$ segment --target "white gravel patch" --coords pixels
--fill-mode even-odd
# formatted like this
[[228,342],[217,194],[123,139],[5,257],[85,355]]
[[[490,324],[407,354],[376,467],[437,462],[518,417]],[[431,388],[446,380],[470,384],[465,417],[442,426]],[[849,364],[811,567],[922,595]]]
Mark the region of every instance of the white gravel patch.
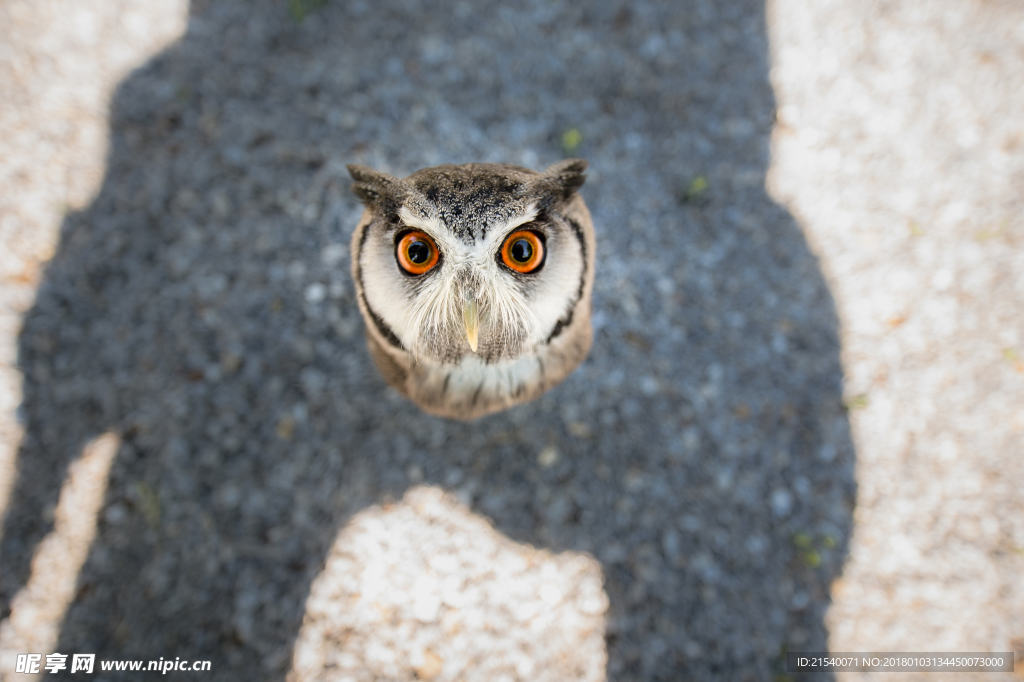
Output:
[[846,395],[860,404],[852,419],[857,455],[858,503],[849,560],[833,590],[829,640],[832,650],[1007,651],[1024,636],[1024,330],[1024,104],[1024,15],[1016,3],[815,3],[809,12],[804,4],[777,1],[772,10],[773,81],[779,106],[769,181],[775,195],[797,215],[824,268],[841,316]]

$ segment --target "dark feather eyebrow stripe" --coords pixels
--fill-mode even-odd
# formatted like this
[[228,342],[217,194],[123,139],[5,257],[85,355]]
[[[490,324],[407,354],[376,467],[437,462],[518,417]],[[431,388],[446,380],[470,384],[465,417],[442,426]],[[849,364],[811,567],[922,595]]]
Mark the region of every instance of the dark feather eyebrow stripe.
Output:
[[404,346],[386,322],[371,308],[365,295],[365,289],[362,277],[362,269],[359,262],[359,256],[363,251],[372,221],[365,224],[360,235],[359,247],[359,254],[354,254],[355,260],[355,275],[358,285],[359,296],[365,309],[378,332],[389,344],[400,350],[405,351]]
[[566,220],[570,226],[579,244],[583,260],[583,266],[576,294],[566,313],[556,322],[552,330],[545,343],[550,344],[552,340],[558,336],[566,328],[571,324],[576,306],[582,298],[585,283],[588,273],[587,247],[584,237],[582,228],[578,222],[572,218],[566,217]]

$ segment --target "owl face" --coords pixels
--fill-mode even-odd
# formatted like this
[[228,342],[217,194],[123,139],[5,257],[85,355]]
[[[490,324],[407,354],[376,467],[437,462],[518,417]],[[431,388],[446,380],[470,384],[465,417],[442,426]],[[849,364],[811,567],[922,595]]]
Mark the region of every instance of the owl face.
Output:
[[580,224],[570,207],[583,180],[585,162],[571,159],[540,173],[508,165],[474,164],[428,168],[401,180],[363,167],[350,166],[355,191],[367,207],[354,239],[354,273],[366,319],[389,344],[410,354],[416,361],[452,365],[474,356],[488,363],[521,357],[544,345],[570,323],[583,295],[588,273],[587,241]]

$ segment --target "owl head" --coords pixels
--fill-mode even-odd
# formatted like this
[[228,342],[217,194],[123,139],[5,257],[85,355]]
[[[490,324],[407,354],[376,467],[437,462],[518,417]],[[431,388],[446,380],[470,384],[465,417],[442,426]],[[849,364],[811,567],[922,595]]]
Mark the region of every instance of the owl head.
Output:
[[569,324],[588,284],[589,215],[575,191],[584,183],[585,160],[561,161],[542,172],[504,164],[447,165],[424,169],[402,179],[363,166],[349,165],[354,191],[366,208],[353,239],[353,272],[363,313],[379,337],[423,363],[456,364],[469,355],[488,363],[520,357],[547,343]]

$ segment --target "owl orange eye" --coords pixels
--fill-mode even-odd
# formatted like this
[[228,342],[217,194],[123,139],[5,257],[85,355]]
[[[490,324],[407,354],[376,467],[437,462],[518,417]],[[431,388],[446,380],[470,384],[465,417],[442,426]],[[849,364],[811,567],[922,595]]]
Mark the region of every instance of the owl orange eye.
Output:
[[530,230],[519,230],[510,234],[505,240],[501,248],[501,258],[504,265],[517,272],[524,274],[534,272],[540,268],[544,259],[544,244],[539,234]]
[[407,233],[399,240],[396,246],[396,258],[401,268],[407,273],[413,275],[422,275],[434,268],[439,260],[439,252],[433,240],[423,231],[415,230]]

